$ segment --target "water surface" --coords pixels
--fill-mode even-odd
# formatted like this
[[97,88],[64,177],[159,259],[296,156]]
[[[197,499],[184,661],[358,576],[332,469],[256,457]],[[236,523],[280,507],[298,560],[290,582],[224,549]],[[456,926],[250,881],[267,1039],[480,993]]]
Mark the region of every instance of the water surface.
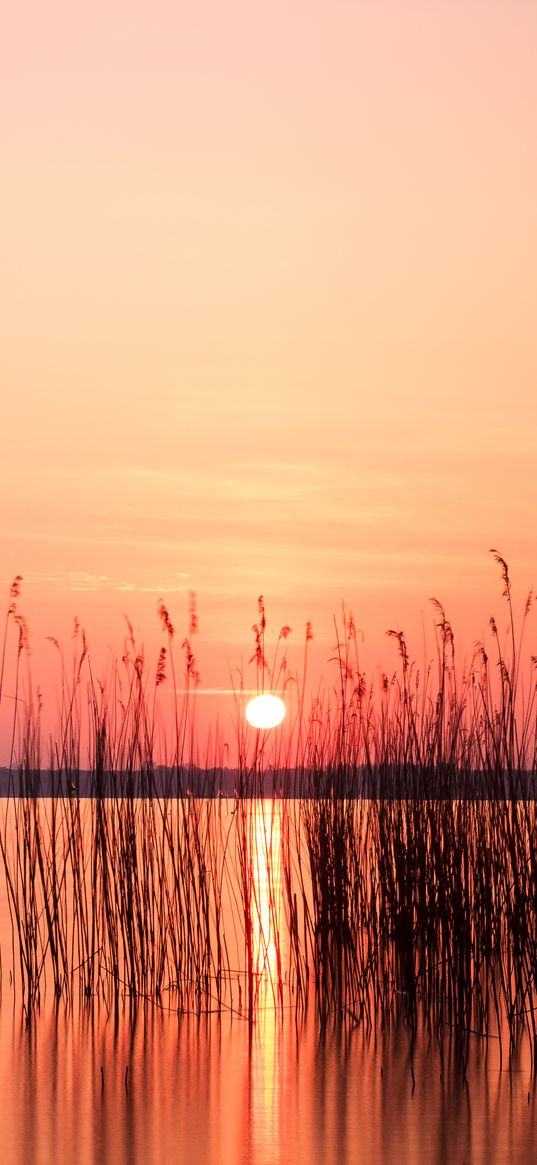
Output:
[[[132,998],[127,987],[102,992],[109,980],[100,967],[94,978],[95,994],[85,999],[75,973],[71,990],[55,1004],[50,969],[32,1015],[25,1015],[4,876],[0,879],[0,940],[2,959],[2,998],[0,1010],[0,1086],[2,1094],[1,1165],[74,1165],[139,1165],[165,1163],[223,1165],[315,1165],[322,1162],[412,1165],[423,1162],[451,1165],[528,1165],[537,1159],[536,1097],[527,1034],[509,1060],[491,1027],[488,1038],[471,1035],[465,1071],[455,1036],[445,1024],[440,1034],[418,1007],[417,1031],[397,1019],[397,1008],[370,1024],[358,1012],[341,1014],[335,1005],[321,1025],[313,989],[297,1008],[282,860],[283,807],[260,802],[247,808],[248,882],[241,890],[240,853],[233,840],[240,819],[235,806],[209,804],[181,825],[193,839],[206,838],[198,869],[206,882],[210,854],[217,873],[221,841],[228,847],[221,894],[228,974],[218,1006],[214,984],[201,995],[176,992],[169,982],[159,999]],[[89,878],[96,807],[86,801],[77,853]],[[27,819],[19,815],[18,843],[11,804],[4,819],[6,853],[14,870]],[[256,1009],[248,1011],[244,901],[250,911]],[[52,820],[52,803],[43,799],[28,818],[32,846],[36,840],[36,822],[43,838]],[[65,933],[74,945],[75,883],[70,881]],[[50,865],[41,874],[31,860],[26,871],[34,879],[39,923],[43,925],[37,882],[41,875],[50,889]],[[154,821],[140,815],[134,822],[153,839]],[[177,908],[191,909],[194,882]],[[54,829],[61,840],[64,827],[60,811]],[[297,850],[290,855],[295,877]],[[116,806],[118,824],[126,821]],[[135,876],[144,880],[143,864]],[[97,951],[97,961],[111,956]]]
[[407,1030],[369,1036],[360,1028],[337,1025],[320,1037],[312,1018],[296,1024],[291,1014],[278,1018],[272,1009],[260,1014],[254,1027],[231,1017],[180,1017],[150,1009],[133,1017],[128,1011],[115,1018],[97,1010],[41,1014],[30,1031],[23,1026],[3,999],[0,1030],[0,1085],[2,1092],[2,1162],[69,1165],[114,1161],[118,1165],[144,1165],[149,1162],[273,1165],[331,1162],[412,1163],[534,1163],[537,1145],[536,1098],[527,1063],[522,1061],[514,1072],[500,1071],[492,1053],[487,1064],[482,1046],[475,1048],[465,1084],[456,1065],[445,1052],[443,1061],[422,1030],[412,1048]]

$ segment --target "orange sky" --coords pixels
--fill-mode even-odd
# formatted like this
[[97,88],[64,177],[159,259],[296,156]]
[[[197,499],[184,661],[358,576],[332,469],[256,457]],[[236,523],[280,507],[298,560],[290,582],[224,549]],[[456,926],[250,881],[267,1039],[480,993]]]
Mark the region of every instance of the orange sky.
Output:
[[301,644],[307,618],[313,621],[318,670],[325,667],[334,641],[332,618],[344,599],[364,631],[367,663],[394,658],[385,628],[403,625],[421,643],[421,611],[432,625],[428,597],[440,596],[469,650],[500,603],[497,570],[486,551],[497,545],[510,563],[521,605],[535,580],[537,197],[537,7],[529,0],[407,3],[393,2],[171,3],[16,4],[9,0],[3,20],[0,102],[3,165],[0,381],[2,385],[1,579],[6,595],[13,575],[20,572],[36,670],[48,667],[47,633],[69,641],[73,615],[80,616],[97,657],[109,645],[121,653],[124,610],[154,653],[161,642],[155,604],[163,596],[179,628],[188,629],[188,591],[198,593],[202,684],[229,687],[228,664],[248,656],[261,591],[274,633],[287,622]]

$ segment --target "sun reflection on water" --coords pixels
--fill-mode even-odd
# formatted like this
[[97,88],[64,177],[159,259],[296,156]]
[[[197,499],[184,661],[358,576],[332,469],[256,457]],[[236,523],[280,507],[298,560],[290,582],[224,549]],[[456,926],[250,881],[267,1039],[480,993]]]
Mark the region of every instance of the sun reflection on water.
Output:
[[281,811],[277,802],[260,799],[251,805],[252,873],[252,929],[253,963],[257,991],[256,1022],[250,1033],[249,1053],[245,1068],[245,1105],[242,1153],[243,1160],[254,1160],[272,1165],[287,1158],[282,1153],[281,1055],[282,1015],[274,1003],[282,1000],[282,952],[281,905],[282,890]]
[[281,831],[280,810],[275,802],[260,800],[252,805],[252,863],[253,877],[252,881],[254,969],[257,976],[266,978],[275,992],[281,983],[282,952],[281,947],[282,938],[280,922],[281,916],[282,874],[281,851]]

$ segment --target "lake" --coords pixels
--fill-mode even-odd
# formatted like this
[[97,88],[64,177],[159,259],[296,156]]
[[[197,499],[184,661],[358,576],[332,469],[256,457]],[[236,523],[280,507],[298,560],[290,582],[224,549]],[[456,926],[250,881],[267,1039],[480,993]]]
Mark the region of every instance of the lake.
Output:
[[[66,1163],[208,1162],[212,1165],[338,1162],[534,1163],[537,1149],[536,1100],[529,1024],[522,1025],[514,1042],[507,1024],[500,1041],[491,1000],[489,1029],[482,1035],[487,964],[467,968],[474,1005],[463,1035],[452,1018],[468,999],[452,994],[449,976],[433,982],[419,955],[419,990],[411,1012],[395,953],[372,935],[372,915],[363,913],[376,895],[374,828],[382,806],[353,805],[351,817],[355,830],[355,859],[341,865],[341,886],[331,886],[331,910],[345,888],[344,919],[358,951],[358,925],[367,927],[357,963],[346,953],[344,978],[338,981],[330,935],[347,942],[336,918],[329,918],[330,934],[322,933],[323,909],[308,864],[322,842],[322,885],[332,883],[335,858],[342,859],[326,834],[334,809],[272,802],[109,802],[17,799],[4,806],[0,906],[2,997],[0,1016],[0,1086],[2,1090],[2,1162]],[[474,861],[481,818],[471,816],[477,834],[469,836],[470,864]],[[408,812],[393,818],[409,846]],[[493,809],[483,824],[490,847],[496,827]],[[444,843],[445,883],[449,888],[452,864]],[[394,975],[383,985],[378,967]],[[386,934],[395,926],[392,906]]]

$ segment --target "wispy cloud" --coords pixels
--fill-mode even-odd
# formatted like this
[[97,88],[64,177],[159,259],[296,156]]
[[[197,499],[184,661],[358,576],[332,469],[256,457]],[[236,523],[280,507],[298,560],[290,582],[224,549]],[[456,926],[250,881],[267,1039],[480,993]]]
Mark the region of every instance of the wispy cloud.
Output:
[[25,589],[35,590],[47,585],[60,592],[97,592],[105,590],[123,592],[145,593],[158,595],[169,594],[180,594],[186,592],[189,588],[186,582],[190,575],[186,572],[178,572],[175,577],[158,580],[151,585],[109,576],[105,574],[94,574],[84,571],[67,571],[63,574],[52,575],[42,572],[29,572],[24,579]]

